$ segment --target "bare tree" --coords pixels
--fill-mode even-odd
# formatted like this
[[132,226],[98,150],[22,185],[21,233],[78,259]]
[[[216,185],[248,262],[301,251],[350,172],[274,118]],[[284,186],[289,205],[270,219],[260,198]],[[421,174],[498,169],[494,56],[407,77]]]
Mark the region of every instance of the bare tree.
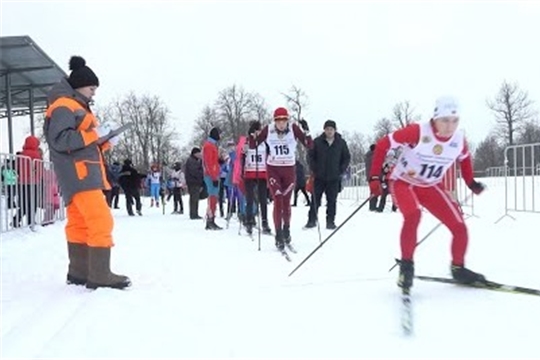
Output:
[[476,149],[474,153],[475,169],[477,171],[484,171],[490,167],[494,167],[503,166],[504,162],[504,148],[499,143],[495,135],[492,134],[487,136],[484,140],[480,142]]
[[507,145],[515,145],[516,136],[521,130],[525,122],[532,119],[534,115],[532,107],[532,101],[530,100],[526,91],[520,89],[517,83],[510,83],[504,80],[497,94],[493,100],[488,100],[487,105],[491,111],[495,114],[497,136]]
[[382,119],[378,120],[376,124],[374,125],[375,137],[374,141],[376,141],[381,138],[389,134],[394,131],[394,125],[390,119],[386,118],[380,118]]
[[249,121],[252,120],[253,116],[254,103],[253,102],[254,94],[246,92],[243,88],[236,85],[234,85],[223,90],[218,94],[218,98],[215,105],[216,112],[221,126],[222,136],[222,140],[235,140],[247,133]]
[[307,108],[308,104],[308,98],[305,92],[299,87],[293,85],[287,93],[281,93],[285,98],[288,107],[290,111],[290,117],[295,121],[300,121],[303,117],[303,111]]
[[350,133],[346,131],[341,135],[347,142],[348,147],[351,155],[351,160],[350,162],[351,166],[358,166],[364,162],[364,155],[366,151],[367,146],[366,145],[366,140],[365,136],[360,133],[355,131]]
[[206,105],[202,110],[199,116],[195,121],[191,143],[192,146],[201,147],[204,141],[208,136],[211,129],[220,125],[217,113],[215,108],[211,107],[210,105]]
[[[537,120],[531,120],[524,122],[521,128],[522,130],[520,135],[517,141],[519,145],[520,144],[527,144],[540,143],[540,125]],[[540,153],[536,156],[540,157]]]
[[[285,98],[289,112],[290,118],[294,121],[298,121],[303,119],[303,111],[307,108],[308,104],[308,98],[305,92],[299,87],[293,85],[287,93],[281,93]],[[305,148],[298,143],[297,150],[297,158],[304,166],[308,166],[307,157],[307,152]]]
[[419,120],[419,116],[414,113],[414,109],[408,100],[397,103],[394,107],[392,113],[392,121],[396,129],[404,128],[406,126]]
[[130,93],[123,98],[115,100],[106,107],[102,108],[101,112],[104,122],[109,122],[116,126],[124,125],[130,122],[134,125],[124,133],[119,142],[113,149],[111,153],[111,158],[122,159],[129,158],[142,169],[147,170],[152,162],[162,164],[165,159],[171,159],[177,151],[175,143],[177,136],[171,125],[170,118],[170,111],[159,97],[147,95],[138,96],[134,93]]
[[252,114],[253,120],[257,120],[264,124],[270,122],[271,120],[270,110],[269,109],[264,98],[259,94],[256,93],[252,95]]

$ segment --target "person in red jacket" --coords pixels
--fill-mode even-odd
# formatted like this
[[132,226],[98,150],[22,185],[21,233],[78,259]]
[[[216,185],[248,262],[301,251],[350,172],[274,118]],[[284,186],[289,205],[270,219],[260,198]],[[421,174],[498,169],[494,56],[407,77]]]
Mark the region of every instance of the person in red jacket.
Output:
[[204,181],[208,194],[208,203],[206,221],[206,230],[221,230],[222,228],[215,223],[215,215],[218,201],[219,193],[220,168],[219,159],[219,153],[217,144],[220,139],[220,133],[218,128],[212,128],[207,139],[204,144],[202,152],[203,156]]
[[22,151],[18,153],[16,165],[16,170],[18,177],[18,188],[19,208],[13,219],[13,227],[20,227],[22,219],[26,215],[27,225],[34,225],[34,218],[38,204],[38,200],[41,194],[38,190],[38,184],[42,183],[43,167],[43,163],[35,160],[42,160],[42,153],[40,147],[40,140],[34,136],[28,136],[25,140]]
[[463,178],[469,188],[476,194],[480,194],[484,189],[484,184],[475,181],[471,157],[464,134],[458,127],[460,117],[458,105],[453,97],[442,97],[437,100],[432,119],[428,122],[420,124],[415,123],[381,138],[376,145],[370,173],[370,188],[372,196],[379,196],[381,192],[380,170],[388,150],[401,147],[402,151],[390,176],[389,186],[393,199],[404,218],[401,234],[401,248],[400,273],[398,284],[406,292],[412,287],[414,275],[414,253],[417,242],[417,231],[421,215],[421,206],[429,211],[449,229],[453,237],[451,250],[452,254],[451,272],[454,279],[460,283],[469,284],[486,281],[484,276],[465,267],[465,257],[468,241],[468,231],[458,204],[444,188],[442,180],[446,172],[457,160],[460,164]]
[[264,142],[268,145],[269,151],[266,161],[266,168],[268,183],[274,203],[273,216],[276,233],[275,238],[275,246],[282,252],[286,246],[291,247],[290,223],[291,217],[291,197],[296,181],[295,177],[296,149],[298,140],[307,148],[312,148],[313,141],[309,133],[308,123],[303,119],[299,121],[300,126],[294,123],[290,123],[287,109],[280,107],[274,111],[274,122],[258,130],[254,125],[249,131],[249,148],[254,149]]

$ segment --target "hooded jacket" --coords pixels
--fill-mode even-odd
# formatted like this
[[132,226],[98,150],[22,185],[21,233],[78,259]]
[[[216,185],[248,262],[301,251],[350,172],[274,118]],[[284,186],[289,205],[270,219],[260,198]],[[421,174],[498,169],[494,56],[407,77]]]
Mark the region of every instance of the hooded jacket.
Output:
[[102,151],[109,149],[109,142],[99,146],[98,141],[99,136],[96,130],[98,123],[89,106],[89,100],[72,88],[67,81],[65,78],[52,88],[48,95],[49,106],[47,110],[44,125],[44,133],[49,147],[51,160],[53,163],[65,203],[69,205],[74,195],[83,191],[99,189],[110,189],[110,185],[107,180]]
[[20,184],[37,184],[42,181],[43,171],[43,162],[34,160],[42,160],[42,156],[39,150],[40,142],[38,138],[34,136],[28,136],[25,140],[22,151],[19,154],[16,164],[16,170]]

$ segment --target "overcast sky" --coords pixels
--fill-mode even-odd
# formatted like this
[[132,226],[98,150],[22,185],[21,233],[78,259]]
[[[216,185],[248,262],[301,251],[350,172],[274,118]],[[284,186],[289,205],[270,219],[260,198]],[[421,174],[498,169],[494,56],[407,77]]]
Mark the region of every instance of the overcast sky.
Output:
[[[517,81],[540,108],[540,1],[394,1],[235,1],[178,1],[146,2],[108,1],[30,2],[1,0],[1,36],[28,35],[66,71],[69,56],[82,55],[101,80],[95,102],[103,104],[130,91],[159,95],[171,109],[175,125],[186,140],[190,136],[193,122],[205,104],[213,101],[220,90],[233,84],[242,85],[247,91],[257,91],[266,99],[271,109],[285,104],[281,93],[295,84],[307,93],[309,101],[306,117],[313,129],[321,129],[325,119],[337,120],[338,130],[354,130],[371,135],[376,120],[390,114],[395,102],[410,100],[423,119],[429,118],[435,99],[441,95],[455,95],[462,105],[462,124],[472,142],[480,142],[493,124],[493,118],[485,104],[486,99],[494,96],[503,80]],[[2,151],[6,150],[5,121],[2,121]]]

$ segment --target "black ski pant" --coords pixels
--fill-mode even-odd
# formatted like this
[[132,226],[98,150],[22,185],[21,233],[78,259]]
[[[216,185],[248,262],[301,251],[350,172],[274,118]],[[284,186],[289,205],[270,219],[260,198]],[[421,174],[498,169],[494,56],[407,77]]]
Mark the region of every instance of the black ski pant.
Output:
[[[246,214],[249,220],[254,220],[254,204],[256,204],[255,195],[257,196],[257,201],[260,207],[262,221],[267,223],[268,219],[268,212],[267,208],[268,202],[268,195],[267,184],[266,179],[245,179],[244,182],[246,194]],[[257,189],[257,194],[255,193]]]
[[310,206],[310,199],[305,186],[301,187],[297,187],[299,186],[295,187],[293,201],[293,206],[297,206],[298,193],[301,191],[303,194],[306,200],[308,206]]
[[318,209],[320,205],[322,198],[322,194],[324,193],[326,197],[327,204],[326,215],[326,222],[335,222],[337,196],[339,192],[340,179],[332,180],[323,180],[315,178],[314,183],[314,187],[310,206],[308,222],[313,222],[317,220],[318,216]]
[[199,196],[201,192],[201,186],[199,185],[188,185],[189,201],[189,205],[190,219],[194,219],[200,216],[198,214],[199,200]]
[[175,187],[172,191],[173,196],[174,208],[173,210],[176,212],[179,211],[183,213],[184,209],[184,207],[182,197],[182,189],[179,187]]
[[137,188],[131,188],[127,187],[123,189],[124,191],[125,196],[126,200],[126,208],[129,215],[133,215],[133,207],[134,203],[136,205],[136,209],[137,211],[141,211],[142,207],[141,199],[139,189]]

